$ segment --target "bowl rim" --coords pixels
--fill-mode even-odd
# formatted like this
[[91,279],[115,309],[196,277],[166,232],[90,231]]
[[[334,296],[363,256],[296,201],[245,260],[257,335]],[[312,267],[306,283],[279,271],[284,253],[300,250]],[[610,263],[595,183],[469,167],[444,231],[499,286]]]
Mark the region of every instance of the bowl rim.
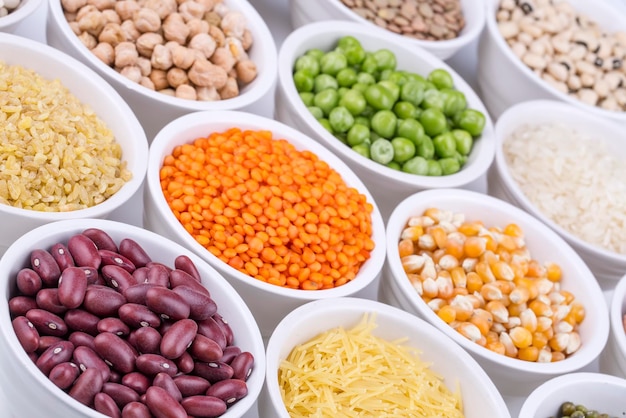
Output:
[[[385,258],[385,247],[377,243],[369,258],[361,267],[358,273],[366,272],[367,276],[356,279],[337,287],[312,291],[282,287],[257,280],[227,264],[211,253],[191,236],[178,221],[167,204],[161,190],[158,176],[162,163],[161,154],[166,154],[165,150],[172,148],[171,144],[189,143],[195,139],[171,141],[172,136],[176,135],[183,129],[193,129],[206,126],[207,136],[213,124],[227,123],[232,127],[239,127],[243,129],[262,129],[272,131],[273,134],[289,141],[299,150],[305,149],[313,152],[342,175],[344,182],[359,191],[373,207],[371,215],[373,239],[379,242],[384,239],[385,227],[379,208],[366,186],[347,165],[330,151],[300,132],[278,121],[242,111],[208,111],[188,114],[174,120],[164,127],[155,137],[151,145],[148,160],[147,191],[154,203],[154,208],[158,213],[161,222],[165,223],[179,238],[185,242],[185,246],[193,251],[228,278],[232,277],[236,281],[268,293],[303,301],[344,296],[360,291],[373,281],[381,273]],[[298,141],[298,145],[293,144],[293,140]],[[280,135],[275,133],[280,130]]]
[[45,0],[27,0],[24,4],[20,4],[17,9],[6,15],[0,18],[0,29],[8,28],[14,25],[16,26],[31,15],[43,4]]
[[623,319],[626,314],[623,307],[626,303],[626,273],[618,282],[614,290],[609,307],[610,323],[612,337],[619,351],[618,356],[626,357],[626,330],[624,327]]
[[132,93],[154,101],[160,106],[178,109],[182,111],[198,111],[242,108],[255,103],[270,92],[275,83],[277,70],[277,48],[272,35],[267,25],[255,8],[247,1],[224,0],[229,6],[230,10],[242,12],[247,21],[247,27],[254,35],[254,45],[259,45],[260,52],[254,61],[258,68],[263,68],[258,73],[256,78],[241,91],[238,96],[226,100],[208,101],[189,100],[174,97],[151,90],[125,77],[98,59],[92,52],[87,49],[73,32],[64,16],[61,4],[58,0],[48,0],[48,7],[47,32],[53,24],[63,37],[72,47],[72,53],[81,56],[80,60],[85,62],[101,75],[106,78],[115,82],[126,93]]
[[[56,221],[68,219],[93,217],[94,218],[103,217],[129,200],[140,188],[143,184],[147,168],[147,161],[140,157],[148,152],[148,141],[144,130],[131,108],[115,89],[110,85],[92,69],[65,53],[45,44],[8,33],[0,33],[0,44],[10,44],[20,48],[24,53],[37,55],[46,60],[54,61],[90,84],[95,93],[97,92],[102,99],[112,102],[118,110],[119,116],[123,117],[132,130],[126,133],[129,138],[120,138],[116,136],[116,143],[122,145],[121,140],[125,140],[126,148],[131,149],[134,156],[133,166],[127,167],[133,176],[114,194],[99,204],[87,208],[64,212],[48,212],[24,209],[5,204],[0,204],[0,213],[26,218],[38,221]],[[124,152],[122,152],[122,161],[129,162],[124,157]],[[98,115],[99,119],[103,119],[102,115]],[[71,94],[75,95],[69,88]]]
[[[399,286],[410,306],[430,323],[472,354],[498,367],[505,367],[513,371],[523,373],[532,373],[537,376],[548,376],[576,371],[595,360],[607,344],[609,334],[608,309],[602,290],[589,269],[580,257],[558,234],[529,214],[509,203],[488,195],[461,189],[438,189],[418,192],[406,198],[399,204],[391,215],[388,223],[386,240],[387,252],[387,264],[390,270],[390,277],[386,278]],[[511,358],[496,353],[471,341],[460,334],[438,317],[414,290],[406,278],[406,274],[400,265],[397,244],[399,237],[392,232],[393,227],[406,224],[407,216],[419,202],[435,202],[452,198],[459,200],[478,203],[486,208],[499,207],[499,211],[506,211],[513,220],[521,219],[526,224],[531,224],[533,228],[543,231],[547,240],[553,241],[555,245],[567,254],[569,260],[584,279],[582,282],[586,285],[590,300],[599,303],[593,304],[594,310],[603,310],[602,316],[607,317],[594,328],[594,337],[583,344],[584,351],[579,351],[572,356],[558,362],[542,363],[532,362]]]
[[[362,315],[368,313],[375,313],[378,318],[381,314],[391,318],[402,325],[413,334],[417,332],[426,335],[456,358],[461,357],[471,370],[476,381],[489,393],[492,403],[497,406],[502,414],[506,413],[510,417],[505,401],[494,383],[482,367],[466,350],[455,344],[450,344],[449,340],[430,323],[410,313],[379,301],[350,297],[342,297],[335,300],[322,299],[309,302],[299,306],[286,315],[275,328],[267,342],[266,355],[266,373],[265,384],[271,404],[277,409],[282,403],[278,386],[277,373],[280,360],[280,355],[286,339],[291,335],[298,335],[299,339],[303,339],[302,333],[298,331],[307,323],[316,317],[318,313],[332,311],[340,315],[345,312],[352,314],[358,312]],[[326,331],[332,329],[337,325],[330,324],[325,327]],[[281,410],[281,417],[288,418],[287,412]],[[310,339],[305,337],[303,343]]]
[[[296,29],[287,36],[280,47],[278,58],[278,88],[283,92],[288,104],[308,128],[313,131],[323,144],[339,154],[343,160],[353,163],[366,170],[372,175],[381,176],[392,182],[397,182],[409,187],[432,188],[461,187],[478,179],[486,173],[495,155],[494,124],[483,102],[468,83],[449,65],[429,52],[419,48],[409,48],[404,44],[396,43],[390,35],[373,32],[365,26],[355,22],[337,21],[322,21],[307,24]],[[444,176],[423,176],[403,172],[387,167],[361,155],[345,145],[322,127],[308,110],[298,95],[291,75],[296,53],[302,43],[330,33],[337,38],[344,35],[353,35],[362,43],[372,39],[381,40],[389,44],[389,49],[413,58],[417,62],[424,63],[435,68],[444,68],[453,78],[456,89],[464,93],[473,108],[482,112],[485,117],[485,125],[481,136],[477,138],[467,163],[456,173]]]
[[[512,176],[503,151],[503,145],[506,140],[503,133],[503,126],[508,126],[509,120],[520,114],[549,114],[554,115],[554,123],[563,123],[565,118],[585,121],[615,131],[617,137],[622,134],[623,130],[617,121],[604,118],[595,114],[591,114],[578,107],[572,106],[571,104],[554,100],[534,100],[515,104],[505,110],[496,122],[495,127],[496,146],[494,167],[508,191],[513,194],[517,204],[523,209],[530,213],[559,234],[568,242],[594,257],[601,257],[606,262],[623,265],[623,270],[626,270],[626,254],[617,253],[586,241],[570,232],[548,217],[532,202],[528,198]],[[527,125],[539,124],[532,121],[529,115]],[[599,138],[607,143],[613,139]],[[519,128],[524,126],[520,124],[514,127]]]
[[[486,31],[497,47],[502,53],[509,63],[513,65],[528,79],[547,94],[552,96],[559,100],[577,107],[582,110],[605,118],[614,119],[621,122],[626,122],[626,111],[612,111],[604,109],[594,105],[589,105],[579,100],[559,91],[537,75],[516,56],[500,34],[498,28],[496,17],[496,10],[501,0],[486,0]],[[597,2],[594,7],[600,9],[605,10],[617,19],[622,21],[622,26],[626,28],[626,16],[610,2]]]
[[[12,280],[8,275],[14,259],[26,257],[26,252],[36,248],[35,244],[42,236],[47,237],[61,235],[68,236],[88,228],[99,228],[105,231],[122,231],[134,239],[140,235],[145,241],[158,242],[166,241],[170,249],[180,254],[185,254],[198,266],[212,274],[206,276],[227,295],[228,299],[236,303],[244,325],[250,335],[250,340],[254,350],[255,360],[254,367],[258,370],[261,377],[255,378],[256,385],[248,388],[248,395],[234,405],[231,409],[242,403],[237,409],[249,410],[256,401],[262,389],[265,373],[265,348],[259,328],[252,313],[243,299],[228,281],[224,280],[222,275],[208,263],[188,249],[155,233],[140,227],[106,219],[77,219],[53,222],[37,227],[23,235],[10,246],[0,261],[0,266],[8,265],[0,275]],[[59,388],[40,371],[22,348],[16,336],[12,326],[7,303],[2,308],[3,312],[0,316],[0,334],[7,349],[13,353],[21,368],[26,370],[51,393],[57,394],[64,404],[69,404],[75,410],[89,417],[98,417],[102,416],[99,412],[74,400],[69,396],[61,396],[64,392]],[[8,298],[7,287],[4,281],[0,288],[0,296]]]

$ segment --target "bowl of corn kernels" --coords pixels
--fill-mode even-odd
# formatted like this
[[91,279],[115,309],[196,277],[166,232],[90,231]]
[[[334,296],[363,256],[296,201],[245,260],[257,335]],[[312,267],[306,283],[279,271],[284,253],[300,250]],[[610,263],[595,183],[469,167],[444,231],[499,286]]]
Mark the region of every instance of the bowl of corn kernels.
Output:
[[622,378],[626,378],[626,276],[623,276],[618,282],[612,294],[611,301],[609,306],[610,326],[610,333],[607,345],[600,357],[599,366],[601,372],[614,375]]

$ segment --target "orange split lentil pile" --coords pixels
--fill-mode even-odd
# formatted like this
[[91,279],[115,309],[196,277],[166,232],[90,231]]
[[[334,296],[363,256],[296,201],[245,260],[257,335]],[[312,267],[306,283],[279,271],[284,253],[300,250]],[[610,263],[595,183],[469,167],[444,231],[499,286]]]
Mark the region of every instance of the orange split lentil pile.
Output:
[[398,247],[403,268],[416,291],[439,317],[466,338],[496,353],[523,360],[537,362],[549,362],[562,360],[579,349],[582,343],[577,329],[585,316],[585,309],[572,293],[561,288],[562,272],[560,266],[551,262],[542,263],[532,257],[525,243],[523,231],[517,224],[512,223],[503,227],[486,227],[482,221],[466,221],[464,214],[430,207],[420,216],[411,217],[401,234]]
[[373,249],[371,214],[374,207],[357,190],[345,184],[340,174],[310,151],[299,151],[285,139],[274,139],[272,132],[263,130],[256,131],[233,128],[223,132],[215,132],[204,138],[198,138],[191,143],[175,147],[170,155],[165,157],[160,172],[161,187],[166,200],[176,217],[195,240],[220,259],[241,272],[264,282],[295,289],[314,290],[333,288],[353,280]]

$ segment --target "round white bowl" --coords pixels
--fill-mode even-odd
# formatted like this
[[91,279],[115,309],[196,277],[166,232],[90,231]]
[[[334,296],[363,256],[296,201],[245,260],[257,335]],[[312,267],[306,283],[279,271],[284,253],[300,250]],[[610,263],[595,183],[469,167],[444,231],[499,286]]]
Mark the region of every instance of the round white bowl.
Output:
[[520,411],[519,418],[532,418],[556,416],[561,404],[568,401],[583,405],[589,409],[594,409],[601,413],[606,413],[613,417],[622,416],[626,414],[624,399],[626,395],[626,380],[598,373],[584,373],[580,372],[557,377],[546,382],[537,388],[525,401]]
[[[339,20],[358,23],[365,26],[365,30],[374,35],[382,34],[391,35],[394,44],[403,42],[407,47],[425,50],[442,60],[450,58],[458,51],[478,38],[485,24],[486,10],[482,2],[478,6],[474,0],[460,0],[461,6],[466,23],[465,27],[460,33],[458,37],[450,40],[432,41],[420,40],[407,37],[389,31],[358,15],[338,0],[319,0],[315,1],[301,0],[289,0],[291,20],[294,29],[309,23],[330,20]],[[336,29],[342,27],[337,25]]]
[[558,233],[576,251],[599,281],[603,288],[612,288],[615,284],[626,272],[626,255],[613,252],[594,244],[589,243],[576,236],[542,213],[525,195],[510,173],[503,150],[503,143],[514,131],[526,125],[533,126],[543,124],[559,123],[575,128],[580,132],[604,140],[608,151],[618,158],[626,159],[626,147],[624,147],[624,130],[622,125],[593,114],[567,103],[547,100],[537,100],[517,104],[506,110],[497,121],[495,125],[496,146],[495,161],[488,174],[488,189],[490,194],[508,202],[526,211]]
[[0,17],[0,32],[14,33],[16,29],[29,20],[30,16],[44,3],[44,0],[22,0],[19,7],[4,17]]
[[48,44],[65,52],[92,68],[113,86],[124,98],[135,112],[143,127],[150,142],[162,127],[176,118],[191,112],[210,110],[243,110],[259,114],[266,112],[271,103],[277,72],[277,48],[268,26],[252,5],[248,1],[226,0],[222,2],[232,10],[240,11],[245,17],[254,42],[249,52],[249,57],[257,66],[257,78],[240,90],[240,94],[232,99],[209,102],[187,100],[169,96],[146,88],[128,79],[98,59],[91,51],[87,49],[72,31],[64,15],[60,2],[56,0],[49,0],[46,32]]
[[6,205],[0,205],[0,218],[2,218],[2,232],[0,236],[0,255],[15,240],[29,230],[49,222],[78,218],[106,218],[114,210],[126,203],[136,194],[143,184],[147,166],[145,156],[148,151],[148,143],[144,132],[139,122],[130,108],[115,90],[93,71],[83,64],[55,49],[41,43],[10,34],[0,33],[0,49],[4,50],[3,61],[9,65],[18,65],[35,71],[41,76],[49,80],[58,79],[75,96],[83,103],[91,107],[113,133],[123,152],[122,158],[127,164],[127,168],[134,176],[118,192],[100,204],[84,209],[67,212],[44,212],[22,209]]
[[278,371],[280,362],[286,358],[295,346],[306,343],[321,333],[337,327],[350,328],[360,322],[365,314],[375,314],[374,321],[377,327],[372,331],[375,336],[388,340],[407,338],[406,345],[417,348],[420,352],[420,360],[430,364],[431,369],[441,376],[450,390],[454,391],[458,382],[463,402],[465,417],[510,417],[508,409],[496,387],[476,361],[466,352],[425,321],[396,308],[379,302],[354,298],[342,298],[338,300],[320,300],[308,303],[296,309],[287,315],[276,328],[271,336],[267,345],[266,381],[259,399],[259,416],[286,418],[290,417],[283,402],[278,383]]
[[[278,84],[276,92],[275,114],[277,119],[297,129],[326,146],[342,159],[363,181],[371,191],[385,219],[389,216],[397,204],[408,195],[424,189],[459,187],[486,192],[486,173],[493,160],[495,149],[495,141],[492,122],[480,99],[471,88],[454,70],[441,60],[419,48],[410,48],[396,42],[390,35],[381,34],[365,25],[351,22],[326,21],[309,24],[297,29],[286,37],[279,51]],[[485,115],[486,121],[482,135],[475,140],[473,148],[465,165],[457,173],[444,176],[422,176],[401,172],[382,165],[359,154],[341,142],[325,129],[308,110],[298,94],[293,81],[293,67],[297,58],[313,47],[325,50],[332,49],[340,38],[350,34],[359,40],[366,51],[372,51],[386,47],[396,55],[398,69],[410,71],[424,75],[437,68],[443,68],[451,74],[456,89],[464,93],[469,107],[480,111]],[[339,1],[332,2],[341,5]]]
[[[588,365],[598,357],[605,346],[609,331],[607,307],[602,290],[585,264],[563,239],[545,225],[524,211],[496,198],[465,190],[451,189],[447,190],[431,190],[417,193],[404,200],[391,215],[387,225],[387,258],[381,282],[379,299],[417,315],[435,326],[471,354],[485,370],[502,393],[507,396],[525,396],[538,385],[555,376],[576,371]],[[520,226],[524,233],[526,245],[533,257],[539,261],[552,261],[559,265],[562,271],[562,288],[571,291],[586,309],[586,317],[579,328],[582,344],[579,350],[562,361],[549,363],[537,363],[510,358],[491,351],[467,339],[439,318],[416,292],[408,279],[400,261],[398,245],[400,235],[410,217],[422,215],[426,209],[433,207],[463,213],[467,220],[482,220],[486,226],[504,226],[512,222]]]
[[[495,14],[501,0],[487,0],[486,27],[480,36],[478,54],[477,80],[481,97],[493,118],[498,119],[503,112],[514,104],[525,101],[539,99],[549,99],[563,101],[578,107],[589,113],[607,118],[615,119],[619,122],[626,123],[626,112],[618,112],[606,110],[599,107],[586,104],[577,99],[559,91],[543,80],[519,59],[512,51],[498,30]],[[616,31],[623,30],[626,25],[626,15],[609,2],[590,2],[583,0],[567,0],[574,8],[596,22],[606,31]]]
[[15,277],[18,271],[30,263],[30,252],[36,248],[46,249],[58,242],[66,242],[73,235],[81,232],[88,228],[98,228],[106,231],[117,244],[124,238],[130,238],[140,244],[152,259],[172,267],[177,256],[185,253],[194,263],[202,276],[202,284],[209,289],[221,315],[228,321],[233,330],[235,338],[234,343],[243,350],[252,353],[255,359],[254,368],[247,382],[248,395],[230,407],[222,417],[229,418],[241,417],[255,405],[264,381],[265,359],[263,341],[254,318],[242,299],[217,271],[185,248],[158,235],[135,226],[107,220],[81,219],[47,224],[25,234],[12,245],[0,261],[0,344],[3,354],[0,358],[0,385],[10,401],[7,406],[13,417],[24,417],[47,416],[54,410],[54,415],[70,418],[90,417],[99,418],[105,416],[76,401],[61,390],[42,373],[30,359],[18,341],[12,327],[7,301],[15,289]]
[[599,370],[603,373],[609,374],[626,379],[626,329],[624,329],[624,324],[623,319],[626,314],[626,274],[619,281],[613,292],[609,308],[610,331],[608,341],[606,346],[600,357],[599,366]]
[[[269,337],[274,328],[287,313],[299,306],[312,300],[352,296],[376,299],[378,284],[385,256],[384,239],[384,226],[382,218],[374,200],[362,182],[345,164],[330,151],[301,133],[279,122],[259,116],[236,111],[200,112],[180,117],[163,128],[155,138],[151,146],[148,164],[147,185],[144,196],[144,225],[149,229],[173,240],[194,251],[215,268],[232,284],[249,306],[257,321],[264,337]],[[346,184],[358,190],[374,207],[372,214],[372,238],[376,245],[369,258],[361,267],[356,277],[346,284],[330,289],[310,291],[286,288],[266,283],[251,277],[230,266],[208,251],[189,234],[175,217],[164,198],[159,181],[159,173],[164,157],[169,154],[176,145],[188,143],[199,137],[208,135],[212,132],[221,132],[236,126],[242,129],[267,130],[273,132],[273,138],[285,138],[299,150],[309,150],[326,162],[341,175]]]

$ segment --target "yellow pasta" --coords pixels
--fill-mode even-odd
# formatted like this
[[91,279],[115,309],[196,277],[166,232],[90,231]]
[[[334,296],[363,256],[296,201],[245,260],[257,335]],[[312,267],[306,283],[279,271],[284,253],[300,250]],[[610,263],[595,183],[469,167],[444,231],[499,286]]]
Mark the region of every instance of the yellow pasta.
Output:
[[405,344],[406,339],[387,341],[373,335],[372,331],[376,326],[373,316],[365,315],[357,325],[350,329],[336,328],[323,333],[308,342],[295,347],[286,359],[281,362],[278,373],[279,386],[284,403],[292,418],[368,417],[389,418],[396,417],[463,418],[462,403],[458,387],[455,394],[447,388],[442,378],[429,368],[430,364],[420,361],[418,350]]

